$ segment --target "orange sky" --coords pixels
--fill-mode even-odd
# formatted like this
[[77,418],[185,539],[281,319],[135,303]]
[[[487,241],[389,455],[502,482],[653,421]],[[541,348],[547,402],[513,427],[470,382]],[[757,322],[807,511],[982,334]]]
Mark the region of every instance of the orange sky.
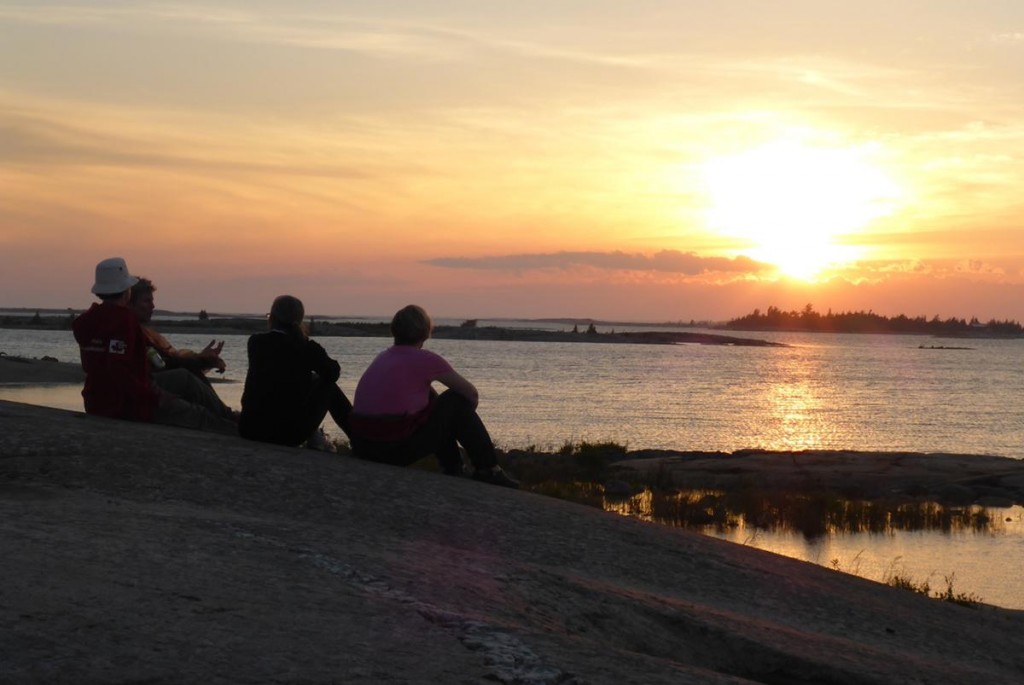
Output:
[[831,309],[1024,320],[1024,5],[1018,2],[895,1],[682,3],[563,0],[556,2],[246,2],[0,2],[0,306],[85,307],[95,262],[117,254],[158,283],[157,305],[169,309],[259,312],[279,293],[293,293],[319,314],[387,315],[408,302],[418,302],[440,317],[569,316],[655,321],[729,318],[767,307]]

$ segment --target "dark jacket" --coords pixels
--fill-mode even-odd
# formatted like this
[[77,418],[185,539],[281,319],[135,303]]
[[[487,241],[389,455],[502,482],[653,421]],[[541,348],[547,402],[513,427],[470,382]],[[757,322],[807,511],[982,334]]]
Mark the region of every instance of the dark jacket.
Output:
[[245,438],[282,444],[298,444],[308,437],[306,428],[309,404],[314,381],[313,373],[326,383],[336,383],[340,375],[340,367],[337,361],[331,359],[319,344],[311,340],[301,340],[282,331],[273,330],[251,336],[248,341],[248,367],[242,399],[239,432]]

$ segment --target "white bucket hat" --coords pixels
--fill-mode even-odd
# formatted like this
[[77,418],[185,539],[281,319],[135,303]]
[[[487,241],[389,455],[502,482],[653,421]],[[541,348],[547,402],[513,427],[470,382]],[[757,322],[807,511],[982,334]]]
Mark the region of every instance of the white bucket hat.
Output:
[[107,258],[96,265],[95,283],[91,290],[95,295],[111,295],[124,292],[136,284],[139,279],[129,274],[125,260],[121,257]]

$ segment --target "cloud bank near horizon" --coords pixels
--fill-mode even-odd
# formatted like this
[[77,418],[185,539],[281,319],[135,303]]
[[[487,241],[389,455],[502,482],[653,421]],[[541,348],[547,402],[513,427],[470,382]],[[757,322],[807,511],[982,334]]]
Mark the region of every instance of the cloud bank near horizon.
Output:
[[552,269],[567,269],[580,266],[611,270],[638,271],[693,275],[717,272],[747,274],[754,274],[772,270],[772,266],[742,256],[733,258],[719,257],[703,257],[694,253],[675,250],[663,250],[650,255],[617,251],[608,252],[590,251],[563,251],[551,253],[530,253],[476,257],[443,257],[426,260],[422,263],[443,268],[516,271]]

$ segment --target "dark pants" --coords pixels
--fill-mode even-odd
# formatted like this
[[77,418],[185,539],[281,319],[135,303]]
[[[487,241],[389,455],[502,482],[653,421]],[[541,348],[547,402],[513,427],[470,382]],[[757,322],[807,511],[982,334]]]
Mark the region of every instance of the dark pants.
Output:
[[156,423],[238,436],[238,425],[231,419],[219,416],[201,405],[192,403],[174,395],[164,392],[161,397],[160,403],[152,420]]
[[397,441],[370,440],[355,434],[350,436],[354,455],[363,459],[400,466],[407,466],[431,454],[435,454],[443,471],[450,474],[460,474],[463,467],[459,444],[464,447],[473,466],[478,469],[489,469],[497,464],[494,445],[480,417],[467,399],[448,389],[438,397],[428,419],[409,437]]
[[292,444],[298,444],[306,440],[317,430],[327,414],[331,415],[332,419],[345,434],[349,436],[349,420],[352,409],[352,404],[337,384],[326,382],[318,378],[314,382],[303,411],[305,422],[299,426],[298,434],[302,438]]
[[223,402],[214,390],[207,379],[184,368],[176,368],[153,373],[151,377],[154,385],[167,392],[177,396],[186,401],[203,407],[217,416],[228,419],[233,421],[233,412]]
[[352,408],[351,403],[337,384],[315,378],[309,394],[301,405],[295,409],[290,420],[269,425],[248,425],[244,420],[240,428],[242,436],[248,439],[284,445],[296,446],[306,441],[319,427],[328,413],[343,432],[349,436],[349,421]]

